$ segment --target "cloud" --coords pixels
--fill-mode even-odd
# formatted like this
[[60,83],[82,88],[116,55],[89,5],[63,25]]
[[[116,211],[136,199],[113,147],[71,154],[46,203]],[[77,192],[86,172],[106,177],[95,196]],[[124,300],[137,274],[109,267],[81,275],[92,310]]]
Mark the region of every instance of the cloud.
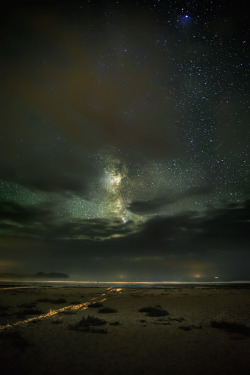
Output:
[[[86,150],[90,153],[98,152],[102,149],[120,149],[122,154],[138,153],[148,157],[171,157],[179,155],[183,149],[175,127],[177,116],[175,109],[175,98],[172,94],[172,83],[166,84],[163,91],[161,85],[162,79],[169,83],[176,68],[170,63],[166,66],[159,51],[153,44],[145,66],[139,66],[134,57],[135,50],[142,48],[142,41],[150,41],[158,32],[155,27],[148,29],[148,15],[138,24],[137,16],[130,20],[130,31],[127,33],[125,21],[104,36],[99,26],[94,29],[95,40],[83,43],[84,35],[89,34],[88,27],[93,27],[92,21],[85,18],[83,12],[81,20],[70,23],[66,14],[62,11],[59,16],[50,7],[50,14],[44,9],[31,7],[11,12],[12,22],[11,27],[5,24],[4,32],[2,68],[3,77],[2,88],[5,93],[1,123],[3,124],[0,145],[4,158],[1,164],[0,173],[3,179],[20,183],[27,186],[44,191],[75,192],[86,191],[89,180],[97,174],[91,160],[81,151]],[[118,50],[120,45],[117,40],[116,33],[127,35],[123,50]],[[106,56],[116,50],[116,55],[112,57],[112,67],[108,68],[111,61],[104,57],[104,47]],[[155,76],[155,70],[159,71],[160,78]],[[130,52],[127,46],[133,46]]]
[[55,227],[55,231],[51,234],[56,238],[64,239],[68,240],[75,239],[90,239],[96,241],[103,240],[114,237],[115,238],[120,238],[124,236],[128,235],[133,232],[134,228],[132,222],[123,223],[122,221],[118,220],[94,219],[87,220],[76,220],[70,223],[64,223]]
[[190,212],[180,213],[173,216],[159,216],[151,218],[143,222],[136,223],[132,221],[125,223],[119,220],[105,219],[76,219],[68,221],[55,215],[52,205],[48,210],[48,204],[24,207],[12,202],[0,202],[0,227],[2,234],[14,237],[33,238],[51,241],[60,241],[65,244],[77,240],[79,246],[84,245],[85,241],[92,241],[92,247],[98,248],[100,240],[102,251],[107,251],[118,255],[143,252],[145,256],[156,255],[193,252],[202,253],[213,249],[235,251],[240,250],[247,250],[250,237],[249,225],[250,215],[250,204],[248,200],[243,204],[227,205],[223,207],[209,210],[203,213]]
[[250,216],[250,205],[248,200],[244,204],[234,205],[229,205],[222,208],[215,209],[206,212],[202,215],[195,212],[189,212],[173,216],[153,218],[145,222],[140,232],[135,235],[136,242],[144,244],[145,247],[170,252],[184,253],[192,251],[201,253],[212,249],[238,251],[239,249],[247,251],[250,238],[249,224]]
[[182,193],[176,194],[169,194],[156,198],[150,200],[142,201],[135,201],[131,202],[127,209],[134,213],[139,215],[143,215],[154,214],[159,211],[165,206],[181,201],[183,199],[195,196],[202,195],[206,195],[211,193],[211,188],[205,186],[203,187],[194,187],[189,189]]
[[25,224],[30,223],[47,221],[51,219],[53,215],[53,211],[51,210],[52,204],[50,209],[44,208],[46,207],[42,205],[30,206],[23,206],[15,202],[9,201],[0,201],[0,220],[8,221],[13,223],[20,224],[24,223]]
[[86,240],[90,239],[96,241],[102,240],[113,237],[121,237],[129,234],[134,231],[134,224],[130,221],[124,224],[121,220],[95,219],[76,219],[68,221],[56,215],[57,207],[52,204],[47,202],[43,204],[28,206],[23,206],[15,202],[9,201],[2,201],[0,204],[0,230],[3,235],[31,238],[37,238],[43,240],[80,240]]
[[104,275],[106,279],[115,278],[124,273],[138,278],[143,277],[147,280],[152,279],[185,279],[196,271],[210,275],[219,272],[229,277],[249,277],[248,265],[250,260],[249,246],[250,238],[249,224],[250,220],[250,202],[246,200],[244,204],[227,205],[209,210],[203,214],[195,212],[187,212],[172,216],[158,216],[137,224],[130,222],[125,224],[119,221],[111,220],[75,220],[62,222],[43,206],[24,209],[12,204],[1,204],[0,226],[1,232],[1,251],[2,259],[14,260],[21,264],[24,271],[34,272],[42,267],[48,273],[51,269],[72,274],[76,272],[84,278],[99,278]]
[[81,193],[86,194],[88,190],[90,182],[95,180],[98,175],[98,170],[95,166],[94,162],[79,148],[74,145],[69,141],[66,141],[58,136],[59,132],[48,133],[46,128],[40,121],[34,120],[25,122],[25,118],[13,119],[7,115],[3,120],[5,125],[2,134],[0,145],[4,157],[1,163],[0,170],[1,179],[14,182],[29,188],[46,192],[72,193],[79,194]]
[[144,201],[137,201],[131,202],[131,203],[127,208],[127,209],[136,214],[142,215],[146,215],[154,213],[158,211],[163,207],[167,205],[175,202],[176,201],[172,198],[166,196],[162,197],[161,197],[150,200]]

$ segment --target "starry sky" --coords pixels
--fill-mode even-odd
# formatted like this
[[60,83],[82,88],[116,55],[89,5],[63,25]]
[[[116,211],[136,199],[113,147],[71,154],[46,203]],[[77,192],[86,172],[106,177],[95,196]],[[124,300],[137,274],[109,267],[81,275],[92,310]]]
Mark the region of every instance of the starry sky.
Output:
[[75,280],[151,281],[173,280],[180,281],[215,280],[250,280],[250,241],[249,98],[249,20],[246,1],[206,0],[99,1],[95,0],[71,1],[52,1],[29,3],[24,1],[5,4],[1,12],[1,38],[0,61],[1,70],[0,203],[0,272],[66,272]]

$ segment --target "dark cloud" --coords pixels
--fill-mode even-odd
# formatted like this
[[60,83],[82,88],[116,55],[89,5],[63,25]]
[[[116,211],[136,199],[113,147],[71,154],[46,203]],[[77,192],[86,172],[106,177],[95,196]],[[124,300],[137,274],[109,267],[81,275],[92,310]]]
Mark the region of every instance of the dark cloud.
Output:
[[32,237],[49,240],[65,239],[65,241],[74,239],[78,239],[82,240],[87,239],[91,239],[95,241],[103,240],[112,237],[121,237],[130,234],[134,229],[133,222],[129,221],[124,224],[121,220],[111,219],[77,219],[66,222],[60,216],[56,216],[55,211],[55,205],[48,202],[40,205],[24,206],[14,202],[9,201],[0,202],[0,229],[3,234],[12,235],[10,236]]
[[137,201],[131,202],[127,209],[134,213],[141,215],[146,215],[154,213],[159,210],[163,207],[169,204],[171,204],[175,202],[175,201],[176,200],[171,197],[163,196],[165,197],[161,197],[150,200],[144,201]]
[[[250,233],[249,227],[250,217],[250,201],[240,204],[227,205],[216,209],[211,209],[205,213],[187,212],[173,216],[152,218],[140,224],[129,222],[125,224],[116,220],[75,220],[71,222],[61,222],[51,218],[50,212],[46,212],[43,207],[26,210],[11,204],[6,208],[6,201],[1,207],[1,222],[2,242],[0,248],[3,259],[9,260],[10,264],[12,259],[20,263],[24,262],[22,267],[31,271],[38,270],[44,265],[43,270],[47,272],[53,270],[81,275],[84,279],[89,278],[117,279],[123,272],[127,275],[127,279],[144,277],[153,280],[174,279],[187,280],[197,269],[208,275],[221,273],[228,278],[247,278],[248,270],[247,265],[250,259],[249,249]],[[21,226],[20,214],[22,213],[26,219]]]
[[1,163],[0,170],[0,175],[3,180],[14,182],[30,188],[36,190],[47,192],[86,194],[88,190],[90,181],[94,181],[98,174],[98,171],[91,159],[86,156],[80,148],[76,148],[72,143],[67,142],[61,137],[60,132],[48,132],[46,126],[40,122],[28,123],[22,122],[22,119],[13,119],[13,123],[8,126],[11,116],[7,116],[0,143],[1,149],[5,156]]
[[50,203],[50,209],[46,208],[45,209],[45,205],[25,206],[25,207],[15,202],[9,201],[2,201],[0,204],[0,220],[5,221],[9,221],[18,224],[24,223],[25,225],[29,223],[39,222],[39,223],[50,220],[54,215],[52,209],[53,205]]
[[247,250],[250,237],[249,225],[250,213],[250,208],[249,201],[241,205],[229,205],[223,208],[216,209],[209,211],[202,215],[194,212],[192,212],[166,217],[159,217],[151,219],[145,222],[141,231],[135,235],[135,240],[142,243],[147,247],[169,252],[173,251],[184,253],[192,251],[197,252],[201,252],[214,249],[221,250],[232,250],[236,252],[240,249]]
[[[66,14],[62,12],[59,16],[50,9],[50,13],[38,7],[31,7],[21,10],[22,16],[13,9],[10,16],[15,28],[6,24],[3,32],[5,36],[2,51],[2,70],[4,79],[1,84],[5,94],[1,122],[3,126],[0,144],[1,150],[5,155],[0,171],[2,179],[16,182],[45,191],[69,191],[78,192],[86,189],[86,180],[91,179],[94,167],[78,150],[87,150],[91,153],[104,149],[120,149],[124,155],[133,152],[140,153],[148,157],[170,157],[179,155],[184,150],[175,127],[176,120],[175,101],[171,84],[162,88],[161,79],[155,77],[155,70],[159,70],[161,78],[168,82],[175,69],[171,64],[162,63],[161,52],[152,45],[147,61],[147,67],[138,67],[133,57],[135,51],[142,48],[141,41],[151,41],[153,35],[157,35],[157,28],[152,26],[149,30],[143,23],[149,24],[148,16],[138,24],[137,16],[131,19],[129,31],[124,20],[120,25],[120,34],[126,33],[127,37],[124,41],[124,51],[113,58],[112,69],[103,71],[102,64],[109,65],[109,61],[102,58],[103,46],[111,52],[118,43],[115,30],[104,36],[98,26],[93,31],[95,35],[95,43],[82,43],[82,38],[88,31],[90,24],[88,19],[79,21],[74,25],[68,23]],[[133,44],[133,52],[128,49]]]
[[127,209],[136,214],[143,215],[153,214],[159,211],[164,207],[180,201],[183,199],[201,195],[206,195],[211,193],[211,188],[207,187],[195,187],[189,189],[182,193],[176,194],[170,194],[164,196],[149,200],[143,201],[135,201],[131,202]]
[[57,226],[52,234],[56,238],[64,238],[69,240],[74,238],[98,240],[105,240],[111,237],[121,237],[130,234],[133,230],[133,222],[124,223],[120,220],[91,219],[86,220],[80,220],[69,223],[62,224]]
[[47,238],[54,224],[53,224],[57,219],[54,212],[56,207],[54,203],[50,202],[43,204],[24,206],[15,202],[9,201],[2,201],[0,204],[0,228],[1,236],[13,236],[17,238],[38,238],[43,239]]
[[117,255],[123,255],[138,249],[149,253],[153,248],[155,252],[166,253],[176,252],[180,253],[193,252],[201,252],[213,249],[219,249],[223,250],[230,249],[236,252],[238,248],[246,250],[250,239],[249,223],[250,217],[250,204],[247,200],[244,204],[239,205],[235,204],[216,209],[212,209],[203,214],[192,212],[181,213],[173,216],[159,216],[149,219],[143,223],[136,224],[132,221],[125,223],[119,220],[96,219],[63,221],[54,215],[51,210],[46,209],[44,205],[28,207],[24,207],[12,202],[2,202],[0,216],[2,233],[8,228],[11,236],[35,237],[54,241],[62,240],[66,243],[73,240],[79,240],[80,247],[86,239],[94,242],[102,241],[102,247],[114,249]]

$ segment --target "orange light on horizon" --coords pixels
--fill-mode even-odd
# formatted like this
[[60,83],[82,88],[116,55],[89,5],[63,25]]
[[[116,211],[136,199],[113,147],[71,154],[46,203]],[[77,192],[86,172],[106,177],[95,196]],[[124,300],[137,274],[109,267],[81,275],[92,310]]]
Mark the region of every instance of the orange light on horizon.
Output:
[[196,279],[198,279],[202,277],[202,275],[200,274],[196,274],[192,276]]

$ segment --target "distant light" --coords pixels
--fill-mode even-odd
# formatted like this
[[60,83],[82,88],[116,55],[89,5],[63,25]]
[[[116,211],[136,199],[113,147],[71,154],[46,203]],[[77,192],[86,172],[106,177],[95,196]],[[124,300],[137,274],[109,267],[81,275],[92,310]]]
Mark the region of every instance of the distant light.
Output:
[[192,276],[197,279],[198,279],[202,277],[202,275],[200,274],[196,274]]
[[216,276],[213,278],[217,279],[220,277]]

